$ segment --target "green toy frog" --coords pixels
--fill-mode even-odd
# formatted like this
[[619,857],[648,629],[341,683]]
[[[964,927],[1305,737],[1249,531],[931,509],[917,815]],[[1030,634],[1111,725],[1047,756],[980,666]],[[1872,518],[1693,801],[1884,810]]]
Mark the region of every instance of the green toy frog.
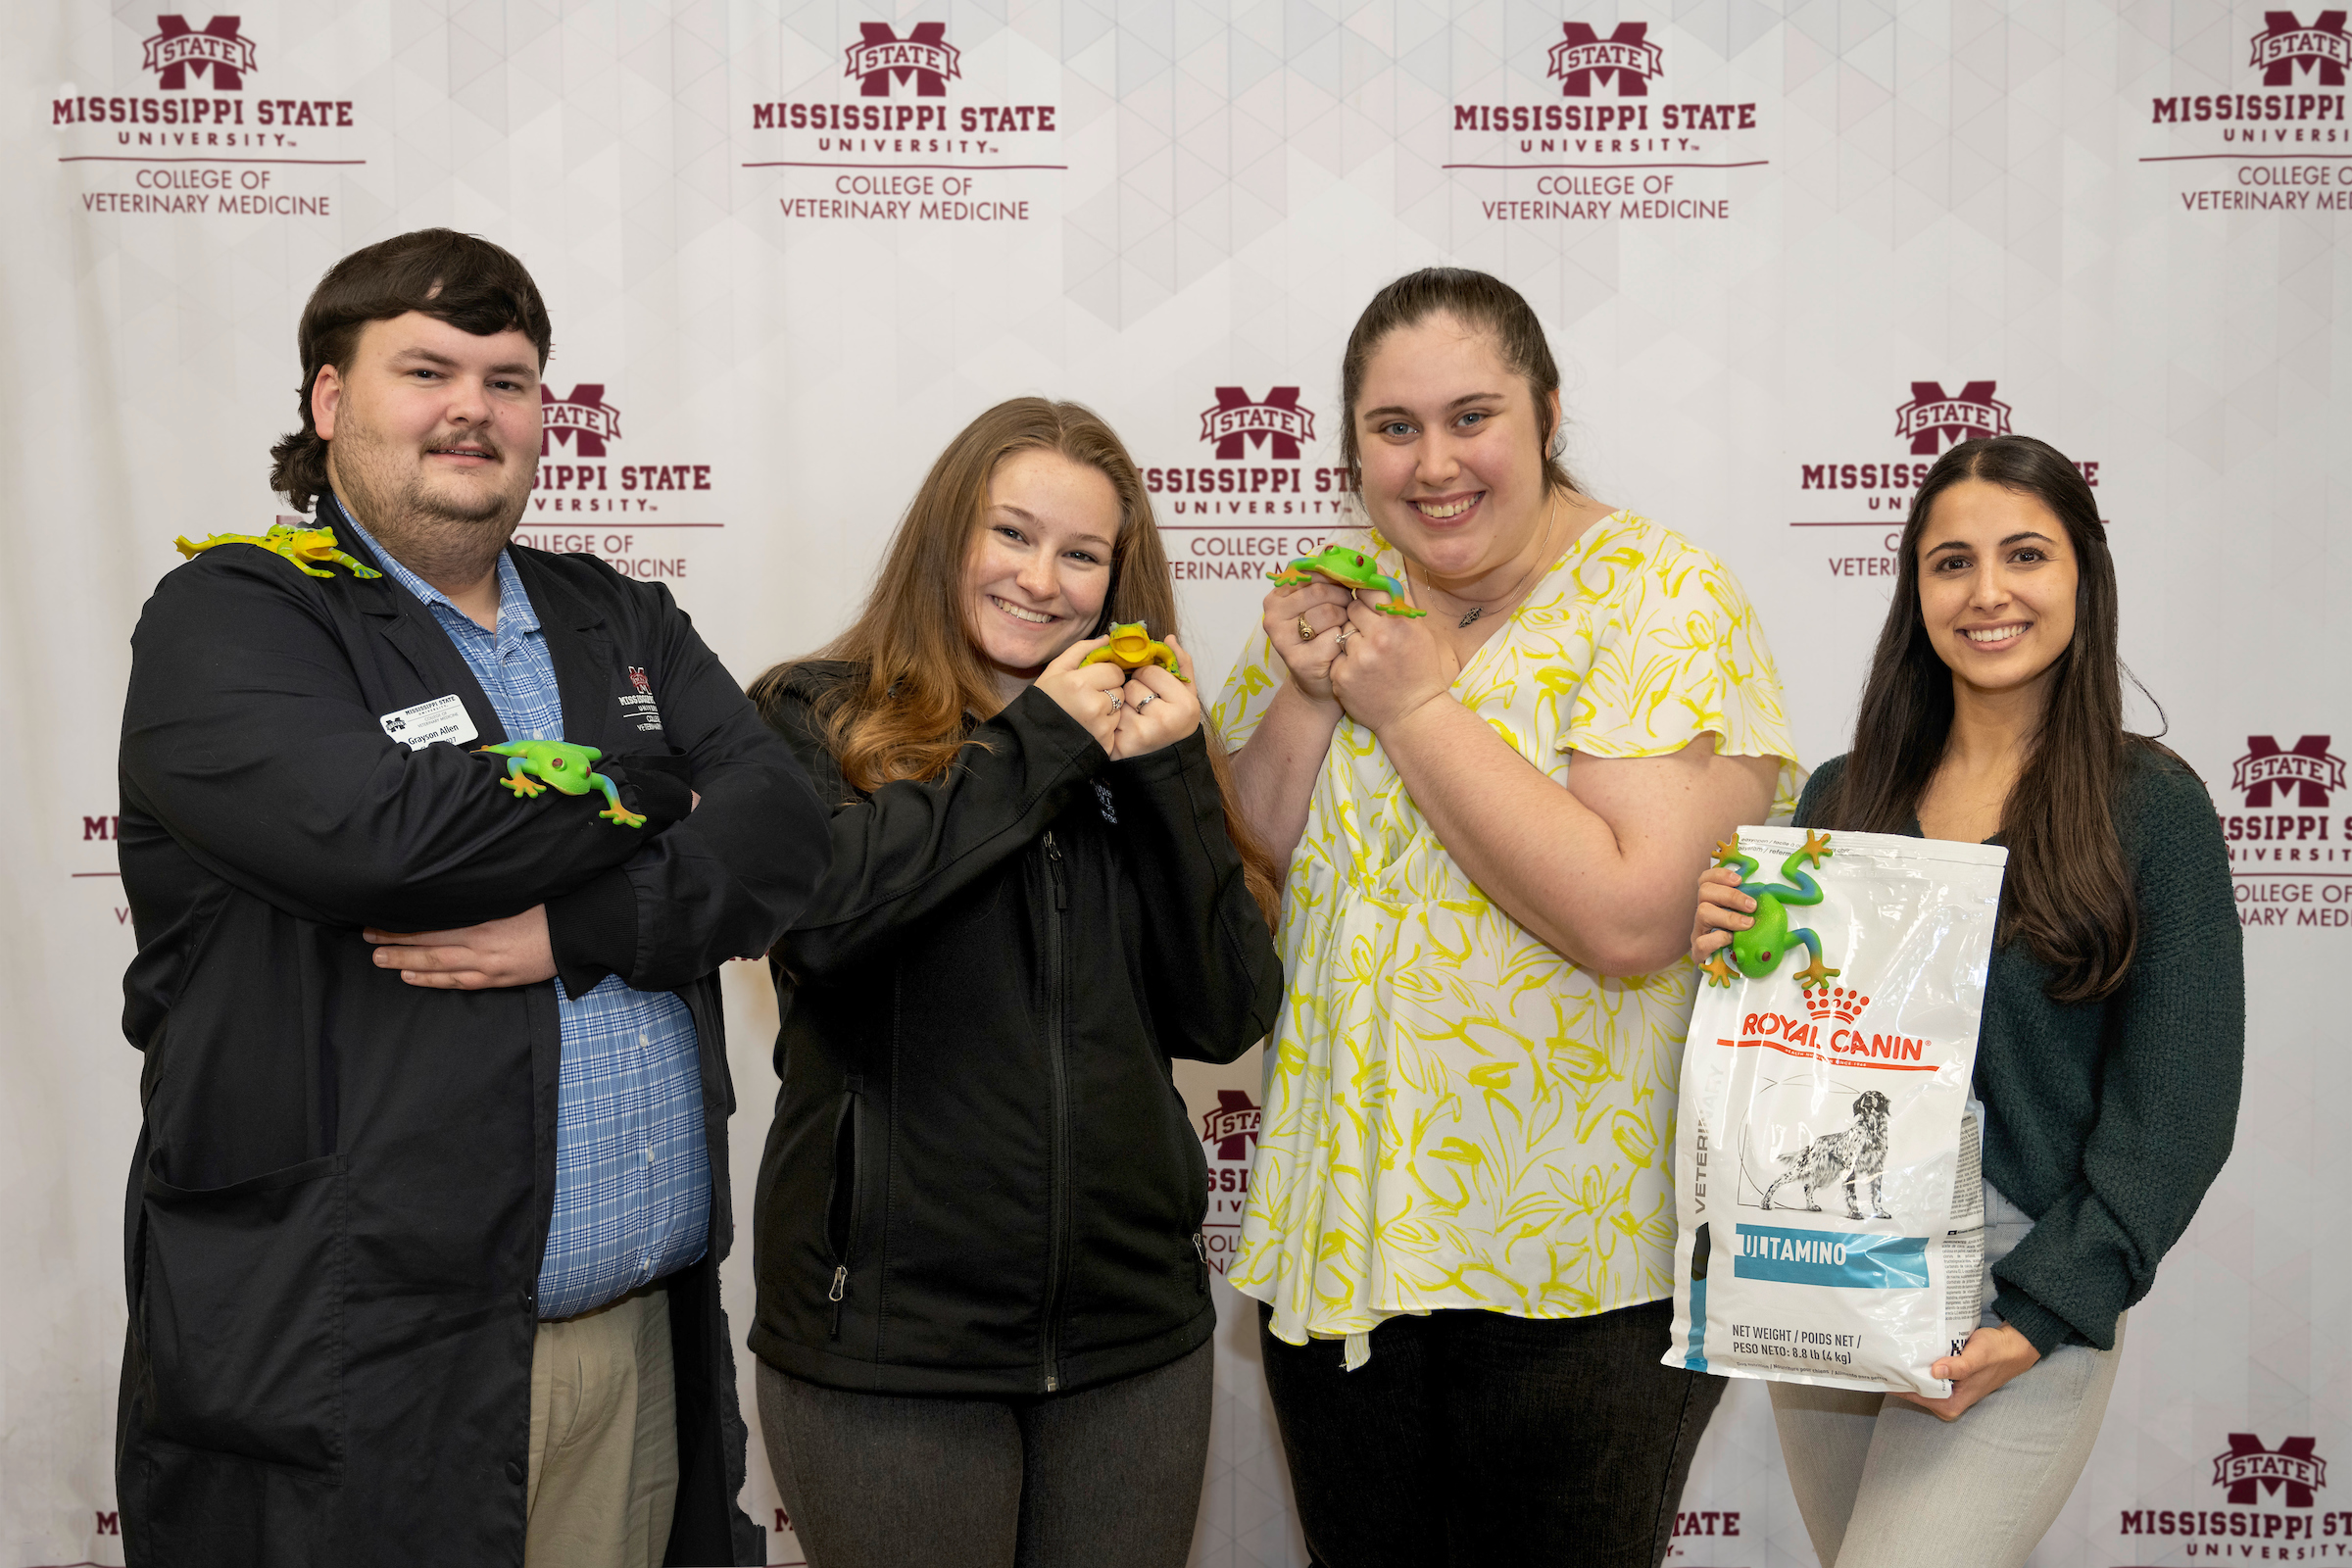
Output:
[[193,543],[184,536],[175,537],[174,546],[190,560],[202,551],[229,544],[247,544],[278,554],[309,575],[324,578],[333,576],[321,564],[332,561],[348,567],[358,578],[380,578],[384,573],[366,565],[339,548],[332,526],[296,528],[279,523],[270,527],[266,535],[215,534],[202,543]]
[[1811,954],[1811,962],[1795,974],[1800,990],[1827,986],[1841,970],[1826,967],[1820,938],[1810,928],[1789,929],[1788,906],[1819,905],[1825,896],[1818,882],[1798,865],[1808,858],[1815,869],[1832,853],[1829,835],[1807,831],[1803,845],[1785,859],[1780,874],[1794,881],[1794,886],[1745,880],[1758,870],[1758,861],[1738,852],[1736,839],[1718,845],[1714,864],[1736,866],[1742,879],[1740,888],[1757,901],[1750,927],[1733,933],[1731,942],[1713,956],[1704,968],[1710,984],[1731,985],[1736,970],[1752,980],[1770,976],[1792,943],[1802,944]]
[[597,814],[621,826],[642,828],[647,818],[622,807],[613,782],[592,769],[603,754],[596,748],[547,740],[511,741],[476,749],[508,758],[508,775],[499,781],[520,799],[534,798],[550,787],[568,795],[586,795],[592,788],[602,790],[611,808]]
[[1151,663],[1157,663],[1182,680],[1190,680],[1182,674],[1175,652],[1167,644],[1151,639],[1146,622],[1113,623],[1108,629],[1106,645],[1089,653],[1080,662],[1081,667],[1102,662],[1114,662],[1124,669],[1133,670]]
[[1404,585],[1396,578],[1381,572],[1371,557],[1344,545],[1332,545],[1315,555],[1298,560],[1279,572],[1268,572],[1269,580],[1281,586],[1298,586],[1310,582],[1318,574],[1350,590],[1379,590],[1390,596],[1389,602],[1371,607],[1380,612],[1406,617],[1425,617],[1427,611],[1403,603]]

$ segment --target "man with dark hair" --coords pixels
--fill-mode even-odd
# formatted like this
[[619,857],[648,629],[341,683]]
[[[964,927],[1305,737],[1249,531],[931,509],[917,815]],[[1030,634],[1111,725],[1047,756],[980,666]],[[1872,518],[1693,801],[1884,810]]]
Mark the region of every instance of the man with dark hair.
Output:
[[536,1568],[761,1562],[764,1537],[738,1509],[745,1443],[717,1272],[732,1236],[725,1123],[732,1104],[715,972],[727,956],[762,953],[799,910],[825,864],[826,821],[803,774],[661,586],[633,583],[593,559],[510,546],[536,473],[548,316],[521,263],[485,240],[428,229],[346,257],[322,280],[302,316],[303,427],[276,447],[273,482],[364,570],[218,543],[162,580],[138,625],[122,738],[121,861],[140,946],[125,979],[125,1031],[147,1059],[125,1225],[130,1314],[118,1423],[118,1480],[126,1552],[134,1565],[524,1563]]

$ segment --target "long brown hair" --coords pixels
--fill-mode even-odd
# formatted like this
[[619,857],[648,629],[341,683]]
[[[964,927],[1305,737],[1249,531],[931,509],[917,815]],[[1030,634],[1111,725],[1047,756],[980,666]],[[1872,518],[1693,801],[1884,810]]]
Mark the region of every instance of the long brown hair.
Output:
[[2057,971],[2046,993],[2061,1004],[2103,998],[2120,986],[2136,951],[2138,910],[2115,823],[2115,807],[2132,746],[2180,760],[2155,741],[2124,730],[2117,583],[2104,526],[2091,492],[2075,465],[2047,443],[2027,436],[2005,435],[1963,442],[1936,462],[1914,500],[1900,543],[1896,583],[1860,702],[1853,742],[1837,791],[1824,805],[1823,821],[1854,831],[1904,832],[1917,817],[1920,802],[1942,759],[1954,711],[1953,674],[1935,651],[1920,609],[1918,548],[1937,496],[1956,483],[1974,478],[2034,498],[2060,519],[2078,564],[2073,640],[2055,662],[2033,750],[2003,808],[2000,831],[2009,854],[1997,939],[2004,945],[2022,939],[2038,959]]
[[1449,315],[1467,326],[1490,335],[1503,364],[1528,383],[1540,422],[1547,489],[1562,493],[1578,493],[1579,487],[1557,454],[1559,432],[1551,402],[1562,381],[1540,319],[1520,292],[1491,274],[1469,269],[1428,268],[1397,278],[1382,288],[1359,316],[1343,354],[1342,456],[1353,486],[1361,488],[1360,444],[1354,418],[1369,360],[1389,334],[1437,315]]
[[[1179,631],[1172,575],[1142,476],[1120,439],[1098,415],[1078,404],[1026,396],[984,411],[936,459],[903,519],[861,613],[852,625],[816,654],[773,665],[749,688],[754,703],[772,719],[796,669],[811,661],[839,661],[858,666],[856,676],[835,684],[818,709],[828,746],[850,786],[866,794],[894,780],[933,780],[945,774],[970,740],[968,717],[991,718],[1004,706],[969,622],[963,574],[987,514],[990,483],[1000,463],[1018,451],[1047,450],[1103,473],[1119,499],[1121,516],[1102,613],[1086,635],[1099,635],[1108,623],[1142,621],[1162,639]],[[1250,891],[1271,925],[1278,909],[1281,868],[1249,830],[1236,806],[1227,757],[1211,725],[1200,726],[1225,809],[1226,828],[1241,855]]]

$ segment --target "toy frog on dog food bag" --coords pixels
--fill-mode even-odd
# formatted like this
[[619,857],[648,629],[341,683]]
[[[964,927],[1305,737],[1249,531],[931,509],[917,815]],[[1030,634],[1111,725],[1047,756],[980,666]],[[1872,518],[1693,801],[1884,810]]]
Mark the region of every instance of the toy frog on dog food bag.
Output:
[[[1676,1178],[1680,1230],[1670,1364],[1724,1375],[1944,1397],[1952,1385],[1930,1375],[1935,1362],[1963,1347],[1981,1312],[1983,1205],[1969,1091],[2007,851],[1996,847],[1886,835],[1745,827],[1717,853],[1757,904],[1753,923],[1713,956],[1688,1029],[1677,1116]],[[1786,884],[1745,880],[1776,859]],[[1789,906],[1803,906],[1809,924],[1791,928]],[[1785,962],[1802,949],[1810,963]]]

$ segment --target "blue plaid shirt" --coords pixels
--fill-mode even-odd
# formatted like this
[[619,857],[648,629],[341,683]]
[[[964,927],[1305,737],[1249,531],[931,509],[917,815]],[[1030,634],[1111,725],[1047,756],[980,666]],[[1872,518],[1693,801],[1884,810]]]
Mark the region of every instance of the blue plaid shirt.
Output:
[[[706,1250],[711,1193],[696,1033],[688,1006],[674,994],[640,992],[610,974],[587,994],[573,1000],[557,980],[561,1048],[556,1195],[539,1281],[538,1309],[542,1319],[584,1312],[699,1259]],[[564,739],[561,697],[545,636],[511,557],[499,555],[497,631],[487,631],[402,564],[337,507],[341,519],[368,543],[390,576],[421,601],[464,657],[510,738]]]

